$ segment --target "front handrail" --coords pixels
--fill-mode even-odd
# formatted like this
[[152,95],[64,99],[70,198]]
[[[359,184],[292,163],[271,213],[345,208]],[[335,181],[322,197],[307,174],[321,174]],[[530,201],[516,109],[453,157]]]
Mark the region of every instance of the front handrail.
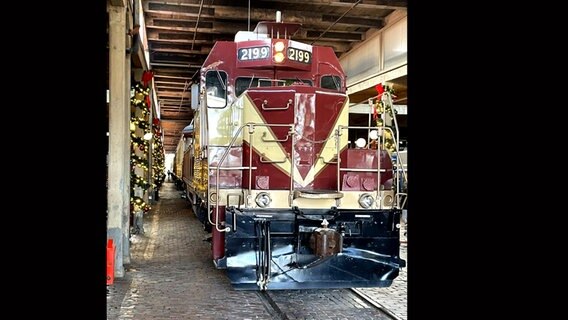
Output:
[[[399,194],[403,194],[401,189],[402,185],[400,181],[400,172],[402,175],[403,183],[408,184],[406,169],[400,158],[399,141],[399,131],[398,122],[393,108],[392,93],[386,91],[381,94],[381,100],[383,103],[384,107],[380,114],[380,117],[385,120],[382,127],[376,127],[379,132],[380,146],[384,141],[383,130],[390,130],[395,146],[395,152],[396,156],[395,165],[397,169],[395,170],[396,190],[395,197]],[[387,109],[390,109],[390,115],[394,123],[395,131],[385,125],[386,119]],[[370,111],[369,118],[371,115],[371,110],[374,108],[373,97],[368,100]],[[402,206],[406,203],[407,196],[405,196]],[[401,201],[397,201],[397,205],[400,209],[399,202]]]
[[[253,141],[252,136],[255,132],[255,127],[290,127],[289,135],[294,133],[294,124],[270,124],[249,122],[239,127],[235,134],[227,146],[225,151],[222,155],[216,167],[210,167],[215,169],[215,175],[216,179],[215,188],[215,193],[217,196],[215,203],[215,224],[211,220],[210,213],[208,213],[208,219],[210,224],[215,226],[216,230],[220,232],[227,232],[231,230],[231,228],[227,227],[223,229],[219,229],[218,225],[219,213],[219,204],[220,200],[219,195],[219,191],[220,169],[228,169],[232,167],[222,167],[222,164],[227,157],[236,141],[241,135],[242,130],[246,127],[248,128],[249,138],[249,144],[251,151],[249,154],[249,166],[236,167],[232,169],[240,170],[249,169],[249,177],[248,194],[251,194],[252,190],[252,159]],[[290,195],[293,191],[293,166],[291,169],[291,175]],[[292,139],[292,160],[294,155],[294,139]],[[211,199],[210,189],[209,191],[208,198]],[[292,167],[294,161],[290,161]]]
[[[336,149],[337,155],[336,154],[338,164],[337,167],[337,191],[340,192],[341,185],[340,180],[342,168],[341,167],[341,162],[339,141],[339,137],[342,133],[342,130],[357,129],[371,129],[371,127],[357,126],[347,126],[339,125],[336,131],[336,135],[337,137],[336,141],[337,145]],[[365,171],[370,172],[376,172],[378,177],[377,180],[377,185],[376,198],[379,202],[378,203],[382,208],[382,203],[380,193],[381,177],[380,173],[381,165],[381,147],[377,147],[377,169],[364,169]]]
[[[393,120],[395,127],[396,131],[396,135],[393,136],[396,148],[396,158],[397,168],[402,168],[402,174],[404,182],[407,183],[406,168],[402,164],[400,160],[399,151],[399,132],[398,123],[395,112],[392,109],[393,103],[392,98],[392,94],[386,90],[382,95],[381,98],[384,102],[390,106]],[[398,174],[399,170],[396,171],[397,187],[397,193],[401,193],[400,187]],[[384,111],[386,112],[386,107]]]
[[[345,126],[339,125],[335,133],[337,146],[336,149],[338,162],[337,169],[337,191],[340,192],[341,185],[340,181],[341,175],[341,171],[377,172],[377,188],[375,196],[379,204],[379,208],[382,208],[381,185],[381,172],[386,172],[386,169],[381,169],[381,161],[382,151],[385,150],[383,146],[383,136],[382,132],[386,131],[390,131],[394,138],[394,133],[392,129],[388,127],[384,126],[379,127],[365,126]],[[376,150],[377,154],[377,168],[365,169],[367,168],[351,168],[341,167],[341,162],[339,142],[339,137],[342,133],[340,132],[343,130],[348,130],[350,129],[362,129],[367,130],[374,129],[378,129],[381,134],[379,136],[380,142]],[[395,191],[395,197],[399,192],[398,187]],[[395,177],[398,178],[395,172]],[[397,155],[397,159],[399,158]],[[396,143],[396,137],[395,140]]]

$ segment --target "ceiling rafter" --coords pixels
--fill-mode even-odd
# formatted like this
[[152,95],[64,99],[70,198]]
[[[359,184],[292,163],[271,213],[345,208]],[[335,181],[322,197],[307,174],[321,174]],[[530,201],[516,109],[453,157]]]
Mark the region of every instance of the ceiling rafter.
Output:
[[355,45],[364,40],[370,30],[378,30],[385,25],[385,18],[396,9],[406,10],[408,1],[383,0],[256,0],[251,3],[252,7],[249,18],[248,1],[220,0],[142,0],[150,58],[150,67],[154,73],[154,83],[160,106],[160,116],[162,120],[164,137],[164,148],[167,153],[175,152],[184,127],[192,121],[194,112],[191,108],[192,77],[197,74],[215,42],[220,40],[233,41],[236,31],[254,27],[260,21],[274,21],[276,10],[281,11],[283,21],[300,23],[302,27],[291,39],[309,44],[332,47],[338,57],[347,52]]

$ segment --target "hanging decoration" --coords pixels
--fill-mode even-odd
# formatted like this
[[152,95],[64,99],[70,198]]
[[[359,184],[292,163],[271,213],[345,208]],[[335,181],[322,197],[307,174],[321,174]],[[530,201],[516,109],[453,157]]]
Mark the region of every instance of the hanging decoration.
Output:
[[138,156],[134,153],[132,153],[131,156],[131,164],[139,166],[143,168],[147,171],[149,169],[148,166],[148,160]]
[[144,71],[142,75],[142,82],[144,87],[148,87],[149,82],[153,77],[154,76],[153,71],[149,70],[145,71]]
[[[134,94],[131,100],[131,124],[130,122],[131,142],[131,210],[136,211],[142,210],[146,212],[151,209],[150,205],[145,202],[143,198],[134,194],[135,188],[133,187],[138,187],[145,192],[152,186],[158,191],[166,177],[165,170],[165,161],[161,128],[159,119],[154,117],[150,120],[151,106],[150,91],[149,84],[153,76],[153,71],[145,71],[142,76],[142,82],[135,85],[133,89]],[[151,181],[147,181],[147,176],[140,176],[140,168],[147,174],[149,167],[149,150],[152,150],[152,154],[151,167],[152,171]],[[151,134],[152,139],[146,140],[143,136]]]
[[[135,187],[139,187],[144,193],[150,188],[151,184],[144,177],[137,174],[137,168],[141,168],[145,173],[148,169],[148,150],[150,142],[143,138],[145,134],[151,132],[151,126],[149,117],[151,108],[150,103],[151,101],[149,95],[150,89],[147,85],[149,79],[145,84],[137,83],[134,87],[134,94],[131,100],[131,119],[130,123],[131,137],[131,205],[132,214],[137,211],[141,210],[145,212],[151,209],[150,205],[145,202],[142,197],[135,195]],[[148,79],[148,74],[145,78]]]
[[384,116],[387,115],[392,119],[396,115],[396,111],[392,104],[392,99],[397,97],[394,94],[394,89],[388,86],[384,86],[381,84],[379,84],[375,87],[378,93],[377,97],[377,101],[374,106],[373,111],[373,118],[376,123],[376,127],[387,127],[391,129],[391,130],[380,130],[380,132],[383,132],[383,145],[386,150],[391,153],[396,151],[396,147],[393,135],[392,135],[391,131],[393,128],[390,126],[385,126]]
[[131,211],[136,212],[134,211],[139,211],[141,210],[145,212],[149,211],[152,208],[140,197],[136,196],[132,196],[131,199]]
[[153,134],[153,160],[152,164],[153,180],[155,187],[160,188],[166,177],[165,170],[165,159],[162,138],[161,127],[159,126],[160,120],[154,117],[152,126]]

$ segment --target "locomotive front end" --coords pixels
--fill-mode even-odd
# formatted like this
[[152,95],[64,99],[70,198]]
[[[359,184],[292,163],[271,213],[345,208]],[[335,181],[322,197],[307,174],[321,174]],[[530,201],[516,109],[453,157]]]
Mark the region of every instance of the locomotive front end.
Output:
[[[293,23],[261,22],[254,33],[241,34],[238,42],[215,45],[202,73],[202,91],[205,96],[199,123],[206,124],[199,135],[204,142],[202,146],[208,166],[204,172],[209,172],[207,193],[200,196],[207,209],[201,218],[211,224],[213,257],[216,267],[225,269],[234,288],[244,290],[265,290],[321,288],[382,287],[390,286],[406,262],[399,257],[401,209],[397,206],[394,170],[390,155],[381,147],[375,148],[353,144],[349,122],[349,99],[346,93],[345,75],[333,50],[327,47],[312,46],[288,39],[300,26]],[[232,56],[223,57],[222,52],[232,51]]]

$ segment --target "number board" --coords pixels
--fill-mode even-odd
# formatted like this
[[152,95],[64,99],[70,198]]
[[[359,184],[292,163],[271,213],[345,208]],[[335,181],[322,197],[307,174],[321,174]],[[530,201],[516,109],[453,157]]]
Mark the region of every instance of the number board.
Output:
[[288,59],[294,61],[309,64],[311,63],[311,52],[292,47],[289,47],[287,51],[288,53]]
[[269,46],[262,46],[260,47],[254,47],[242,48],[238,49],[238,60],[245,61],[256,60],[265,59],[269,58],[270,50]]

